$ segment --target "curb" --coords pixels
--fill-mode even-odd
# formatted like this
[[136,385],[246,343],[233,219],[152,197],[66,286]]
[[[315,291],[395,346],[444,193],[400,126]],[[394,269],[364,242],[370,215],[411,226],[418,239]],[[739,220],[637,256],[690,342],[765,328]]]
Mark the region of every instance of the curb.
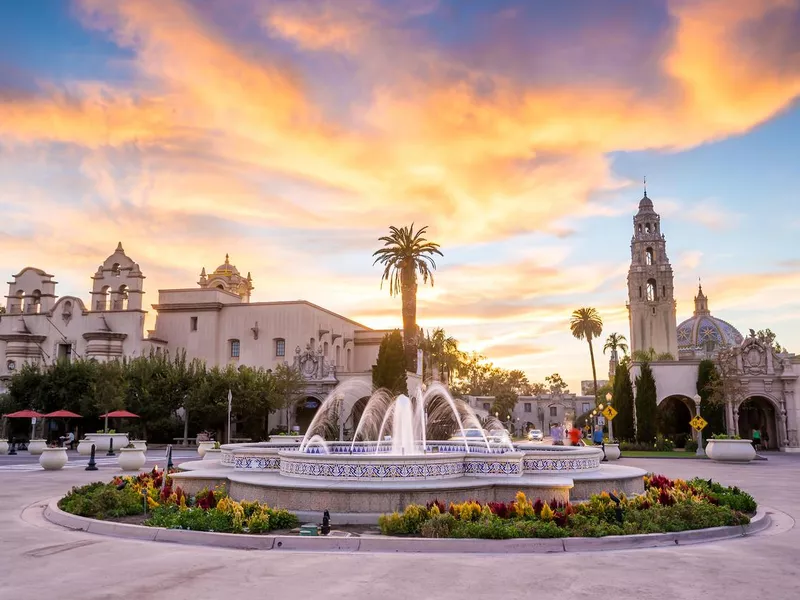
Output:
[[763,531],[773,523],[767,508],[759,508],[749,525],[733,526],[669,533],[644,534],[595,538],[525,538],[505,540],[463,539],[440,538],[436,539],[375,536],[355,537],[312,537],[218,533],[159,528],[97,520],[66,513],[57,507],[58,499],[51,499],[44,510],[44,517],[50,522],[65,528],[100,535],[144,541],[152,541],[245,550],[340,552],[447,553],[483,553],[488,554],[576,552],[590,552],[683,546],[751,536]]

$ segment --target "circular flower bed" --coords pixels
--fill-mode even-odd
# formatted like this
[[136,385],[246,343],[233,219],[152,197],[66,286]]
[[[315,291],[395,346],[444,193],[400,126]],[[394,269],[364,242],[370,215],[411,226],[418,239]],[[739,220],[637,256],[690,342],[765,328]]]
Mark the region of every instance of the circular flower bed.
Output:
[[132,476],[116,477],[109,483],[96,483],[74,488],[57,503],[60,509],[76,515],[99,519],[118,519],[140,515],[144,516],[143,525],[163,528],[235,533],[262,533],[274,530],[291,529],[299,524],[295,515],[283,509],[273,508],[258,502],[238,502],[233,500],[221,489],[203,490],[194,496],[189,496],[179,487],[173,487],[170,475],[155,469],[150,472]]
[[737,488],[729,488],[708,480],[671,480],[663,476],[651,474],[645,477],[645,494],[631,498],[604,493],[592,497],[588,502],[579,504],[543,503],[540,499],[532,502],[520,491],[513,502],[484,504],[474,501],[445,505],[435,500],[426,506],[410,505],[401,513],[381,516],[379,522],[382,534],[430,537],[503,539],[514,538],[591,537],[671,532],[748,524],[757,507],[753,497]]

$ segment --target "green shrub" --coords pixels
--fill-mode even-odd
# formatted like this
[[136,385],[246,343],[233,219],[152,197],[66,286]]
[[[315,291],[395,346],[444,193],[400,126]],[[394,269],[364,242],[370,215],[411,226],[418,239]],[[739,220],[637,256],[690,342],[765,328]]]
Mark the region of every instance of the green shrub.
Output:
[[451,537],[452,530],[456,520],[454,516],[448,513],[435,515],[423,523],[420,528],[420,533],[422,537],[429,538],[444,538]]
[[131,515],[142,514],[144,510],[143,497],[127,486],[119,490],[115,485],[97,482],[80,487],[75,487],[63,498],[58,503],[59,508],[69,513],[90,518],[101,519],[116,518]]
[[298,526],[299,522],[297,516],[285,509],[268,509],[269,517],[270,529],[276,529],[280,530],[287,529],[291,529]]
[[656,438],[654,445],[654,450],[660,452],[670,452],[674,450],[675,446],[674,442],[670,438],[666,438],[659,434]]
[[692,439],[686,441],[685,447],[685,451],[688,453],[696,453],[696,452],[698,448],[698,444],[696,440]]
[[727,487],[713,481],[697,478],[688,482],[693,488],[701,490],[707,494],[710,498],[721,506],[726,507],[732,510],[750,514],[754,514],[757,509],[757,503],[753,497],[749,494],[736,487]]
[[378,524],[382,534],[391,536],[406,535],[410,533],[407,529],[407,524],[400,513],[395,512],[391,514],[382,515],[379,517]]

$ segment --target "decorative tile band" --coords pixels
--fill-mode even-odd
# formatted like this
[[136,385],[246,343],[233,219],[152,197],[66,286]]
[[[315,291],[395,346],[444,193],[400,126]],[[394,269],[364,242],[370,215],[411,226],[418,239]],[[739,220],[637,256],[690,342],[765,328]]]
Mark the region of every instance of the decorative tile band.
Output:
[[359,462],[347,463],[339,462],[305,461],[301,459],[288,459],[284,457],[281,463],[281,474],[292,477],[316,478],[340,480],[412,480],[445,479],[458,477],[464,475],[464,461],[457,459],[452,461],[380,463]]
[[464,471],[465,475],[483,476],[493,475],[514,476],[520,476],[522,473],[522,462],[520,459],[510,460],[495,460],[465,459],[464,464]]
[[237,470],[275,471],[279,471],[281,461],[279,456],[257,456],[237,455],[235,458],[234,469]]
[[526,457],[523,461],[523,469],[525,473],[560,472],[573,472],[594,470],[600,467],[600,457],[578,458],[530,458]]

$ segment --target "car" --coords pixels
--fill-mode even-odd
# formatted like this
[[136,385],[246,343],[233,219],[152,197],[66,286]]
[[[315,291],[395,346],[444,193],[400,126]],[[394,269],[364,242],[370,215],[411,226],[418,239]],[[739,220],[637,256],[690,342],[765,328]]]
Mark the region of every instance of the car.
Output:
[[488,441],[492,442],[503,443],[511,443],[511,437],[508,431],[504,429],[497,429],[495,430],[491,430],[487,436]]
[[475,428],[465,428],[463,431],[463,436],[461,431],[457,430],[453,436],[448,439],[451,441],[458,441],[471,440],[482,441],[486,438],[486,434],[483,429]]
[[542,430],[534,429],[528,432],[528,439],[531,441],[543,441],[544,437]]

